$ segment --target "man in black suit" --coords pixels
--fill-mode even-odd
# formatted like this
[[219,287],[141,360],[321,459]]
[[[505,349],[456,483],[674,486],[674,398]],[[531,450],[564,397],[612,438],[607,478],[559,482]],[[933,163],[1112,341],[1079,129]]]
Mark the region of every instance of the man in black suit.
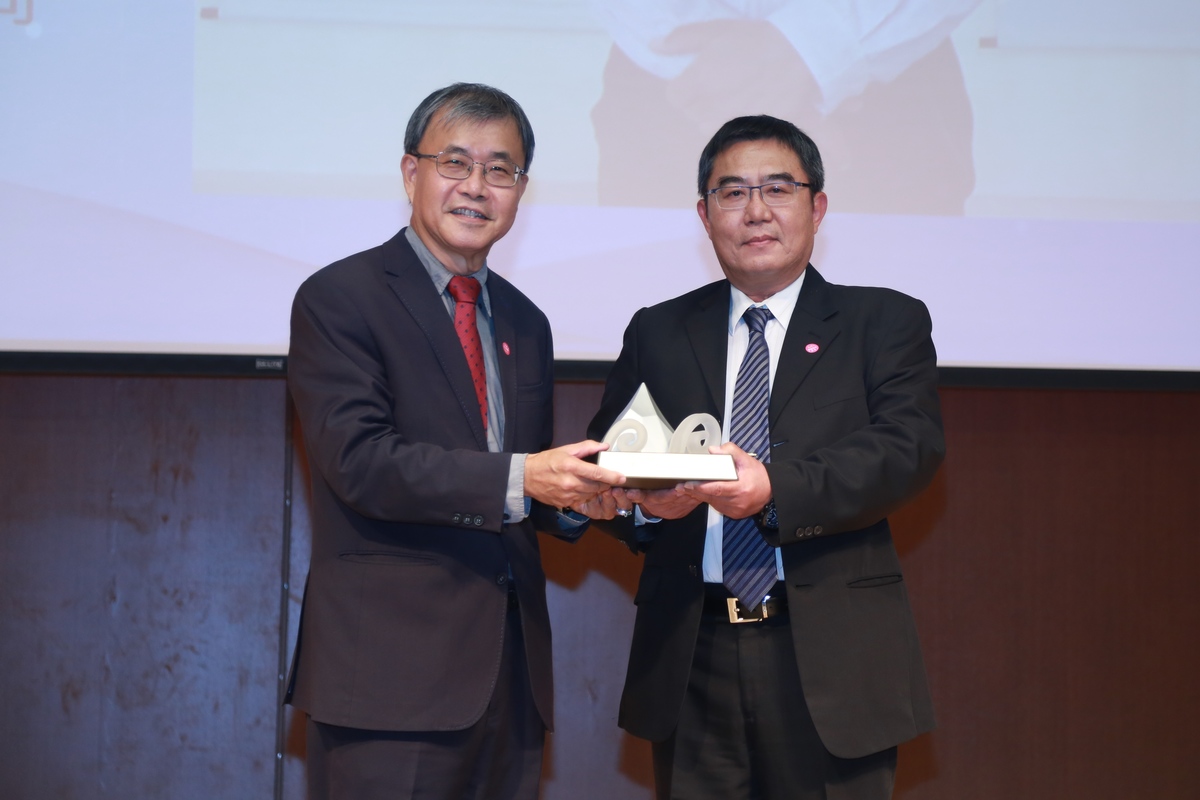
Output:
[[940,464],[944,451],[930,318],[923,303],[891,290],[830,285],[809,264],[815,235],[826,211],[821,157],[813,141],[789,122],[762,116],[734,118],[719,130],[700,156],[698,211],[727,279],[638,312],[631,321],[588,435],[601,439],[643,382],[672,427],[694,412],[710,412],[732,439],[714,450],[734,456],[737,481],[684,484],[656,491],[613,490],[578,507],[646,557],[635,601],[638,608],[619,722],[625,730],[652,741],[658,798],[718,799],[890,798],[894,779],[896,745],[933,727],[933,713],[909,602],[886,516],[923,490]]
[[536,799],[545,731],[553,718],[549,620],[535,528],[571,537],[582,532],[582,522],[557,511],[608,488],[621,477],[582,460],[603,447],[588,441],[547,451],[552,439],[553,348],[547,319],[524,295],[485,265],[489,250],[512,226],[534,151],[533,133],[521,107],[503,92],[477,84],[456,84],[431,94],[413,113],[406,132],[402,172],[412,211],[410,227],[376,248],[348,257],[315,273],[298,289],[292,315],[289,386],[304,432],[312,479],[313,552],[287,700],[307,713],[309,798],[519,798]]

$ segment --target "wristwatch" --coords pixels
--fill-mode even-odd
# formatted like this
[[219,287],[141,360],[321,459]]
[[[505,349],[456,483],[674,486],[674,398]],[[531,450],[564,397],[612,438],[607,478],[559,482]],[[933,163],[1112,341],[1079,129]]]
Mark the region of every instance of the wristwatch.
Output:
[[777,531],[779,528],[779,524],[776,507],[773,498],[767,502],[759,513],[755,517],[755,522],[760,529],[771,531]]

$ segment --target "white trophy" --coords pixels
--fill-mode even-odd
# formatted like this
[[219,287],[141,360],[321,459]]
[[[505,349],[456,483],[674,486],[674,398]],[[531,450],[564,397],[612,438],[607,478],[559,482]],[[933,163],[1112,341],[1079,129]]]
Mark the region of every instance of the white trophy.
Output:
[[646,385],[642,383],[630,402],[605,435],[603,442],[609,445],[609,450],[599,453],[596,461],[602,466],[624,474],[628,478],[624,488],[653,489],[668,488],[685,481],[736,480],[737,476],[732,455],[708,453],[708,448],[721,443],[720,423],[711,414],[691,414],[674,430],[668,425],[652,398]]

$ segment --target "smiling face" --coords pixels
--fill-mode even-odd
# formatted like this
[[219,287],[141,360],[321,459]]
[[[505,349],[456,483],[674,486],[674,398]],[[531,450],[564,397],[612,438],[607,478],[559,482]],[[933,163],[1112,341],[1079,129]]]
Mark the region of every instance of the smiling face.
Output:
[[[805,269],[811,256],[815,235],[828,205],[824,192],[813,194],[809,188],[799,188],[794,203],[783,206],[767,206],[758,190],[752,192],[749,204],[745,208],[733,210],[720,209],[714,197],[707,196],[699,201],[697,208],[723,271],[732,284],[758,303],[792,283]],[[724,184],[759,185],[773,181],[809,181],[798,156],[790,147],[775,139],[736,142],[716,156],[707,188],[712,189]]]
[[[436,258],[450,271],[459,275],[468,275],[480,270],[492,245],[507,233],[515,220],[518,204],[527,184],[527,176],[522,175],[514,187],[496,187],[484,182],[482,167],[477,164],[466,179],[458,180],[441,177],[433,159],[420,159],[406,153],[401,162],[406,192],[412,205],[411,227]],[[480,121],[462,118],[446,124],[439,112],[429,125],[419,145],[419,153],[453,152],[480,163],[493,159],[506,159],[520,165],[526,162],[516,122],[507,118]]]

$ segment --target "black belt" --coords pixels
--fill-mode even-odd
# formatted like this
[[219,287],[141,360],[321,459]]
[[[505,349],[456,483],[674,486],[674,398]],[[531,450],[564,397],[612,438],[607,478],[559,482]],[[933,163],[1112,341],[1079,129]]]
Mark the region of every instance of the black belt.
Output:
[[761,622],[768,619],[787,615],[787,598],[784,583],[780,580],[772,587],[764,601],[754,608],[746,609],[739,600],[733,597],[723,585],[714,583],[706,583],[703,610],[704,616],[712,621],[734,623]]

